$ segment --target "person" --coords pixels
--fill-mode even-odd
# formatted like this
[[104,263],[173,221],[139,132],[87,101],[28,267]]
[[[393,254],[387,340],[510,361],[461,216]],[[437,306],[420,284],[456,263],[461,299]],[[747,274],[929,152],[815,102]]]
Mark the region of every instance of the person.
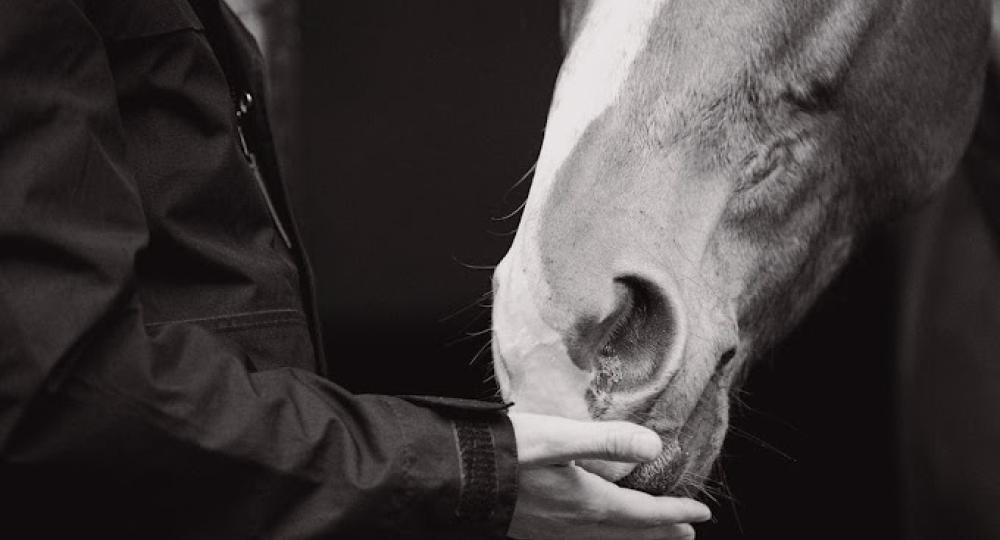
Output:
[[444,398],[353,395],[327,380],[308,267],[283,191],[268,123],[261,60],[250,37],[221,0],[4,0],[0,28],[0,497],[5,537],[267,538],[500,538],[664,538],[693,536],[690,522],[708,519],[709,510],[698,502],[630,491],[572,464],[573,460],[596,459],[634,463],[655,458],[662,448],[655,433],[628,423],[588,423],[530,414],[507,414],[506,405]]

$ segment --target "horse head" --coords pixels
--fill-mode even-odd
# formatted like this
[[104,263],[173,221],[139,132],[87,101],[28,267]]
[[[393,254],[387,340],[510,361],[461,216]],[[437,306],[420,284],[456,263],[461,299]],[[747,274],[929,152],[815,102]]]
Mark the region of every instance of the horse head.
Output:
[[598,420],[625,419],[641,423],[660,433],[665,449],[658,459],[633,470],[592,467],[625,485],[656,493],[689,494],[707,473],[722,444],[728,421],[729,394],[745,367],[792,326],[836,273],[865,229],[926,197],[951,174],[968,143],[979,107],[990,32],[990,2],[982,0],[740,0],[587,0],[564,3],[563,35],[569,49],[558,79],[533,183],[511,248],[495,271],[493,321],[495,371],[502,393],[519,410]]

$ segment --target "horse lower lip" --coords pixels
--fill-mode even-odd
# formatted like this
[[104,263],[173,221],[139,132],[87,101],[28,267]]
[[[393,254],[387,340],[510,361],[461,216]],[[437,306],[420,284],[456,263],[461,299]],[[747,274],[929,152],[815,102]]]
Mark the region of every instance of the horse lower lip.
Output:
[[615,483],[621,486],[647,492],[653,494],[660,495],[668,493],[676,487],[680,481],[686,466],[686,462],[679,440],[675,437],[664,442],[664,451],[653,461],[641,464],[626,476]]
[[[664,439],[664,451],[653,461],[639,465],[627,476],[616,482],[618,485],[658,495],[667,494],[677,496],[691,496],[699,487],[690,483],[690,479],[684,479],[690,467],[694,466],[698,455],[703,449],[702,445],[708,444],[705,433],[699,430],[699,415],[703,414],[711,401],[703,397],[698,402],[679,429],[671,430]],[[720,375],[716,373],[705,391],[716,387],[716,383]]]

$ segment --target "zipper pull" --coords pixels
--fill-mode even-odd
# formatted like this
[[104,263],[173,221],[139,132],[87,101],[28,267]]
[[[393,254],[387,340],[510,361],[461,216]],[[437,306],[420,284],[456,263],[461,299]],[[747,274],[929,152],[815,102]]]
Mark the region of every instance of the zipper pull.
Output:
[[257,167],[255,155],[249,147],[241,124],[237,123],[237,130],[238,140],[240,144],[241,150],[245,158],[251,166],[252,168],[256,169]]
[[240,121],[246,116],[254,103],[254,99],[252,93],[246,92],[241,97],[237,105],[236,114],[237,120]]
[[263,198],[268,211],[280,236],[288,249],[292,250],[292,243],[278,215],[256,160],[255,154],[251,151],[247,142],[241,125],[237,121],[237,134],[241,149],[252,173],[256,184]]

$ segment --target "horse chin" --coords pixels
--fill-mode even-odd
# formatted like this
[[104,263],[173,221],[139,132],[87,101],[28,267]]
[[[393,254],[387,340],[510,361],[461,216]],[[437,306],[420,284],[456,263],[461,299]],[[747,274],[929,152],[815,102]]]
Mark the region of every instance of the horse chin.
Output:
[[698,455],[693,457],[674,440],[669,446],[656,460],[639,465],[629,474],[615,483],[619,486],[644,492],[654,495],[663,495],[694,498],[701,492],[719,448],[706,448],[696,451]]
[[723,395],[716,393],[711,395],[705,394],[700,399],[685,423],[680,429],[660,434],[663,441],[663,451],[655,460],[638,465],[626,476],[615,482],[620,486],[656,495],[665,495],[681,497],[694,497],[703,491],[703,486],[721,449],[727,427],[727,412],[728,402]]

